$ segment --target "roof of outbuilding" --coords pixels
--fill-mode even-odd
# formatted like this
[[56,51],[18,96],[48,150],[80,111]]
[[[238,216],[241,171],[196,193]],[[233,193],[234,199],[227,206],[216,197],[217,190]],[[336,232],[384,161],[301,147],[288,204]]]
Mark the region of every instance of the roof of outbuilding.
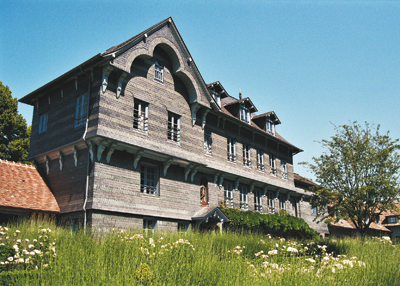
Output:
[[12,208],[36,211],[53,212],[59,212],[60,210],[55,198],[45,183],[35,167],[24,164],[0,160],[0,208]]

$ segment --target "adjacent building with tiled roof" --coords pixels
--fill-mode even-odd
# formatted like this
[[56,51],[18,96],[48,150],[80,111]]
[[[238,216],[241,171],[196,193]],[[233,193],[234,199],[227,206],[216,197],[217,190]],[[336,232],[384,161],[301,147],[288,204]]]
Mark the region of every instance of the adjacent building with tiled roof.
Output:
[[6,161],[0,159],[0,222],[6,221],[12,217],[31,214],[32,213],[58,213],[60,210],[54,196],[34,166]]
[[265,213],[275,213],[283,210],[294,215],[310,213],[305,219],[312,219],[309,198],[312,194],[296,188],[293,170],[293,156],[302,150],[284,139],[276,130],[280,122],[275,112],[266,110],[257,115],[258,110],[248,96],[236,98],[229,95],[219,81],[206,84],[172,19],[168,18],[132,38],[97,55],[22,98],[20,102],[28,104],[34,108],[33,115],[31,145],[29,157],[43,174],[60,207],[60,219],[79,221],[94,228],[113,227],[136,227],[168,229],[185,229],[192,225],[203,227],[216,224],[223,225],[227,220],[217,208],[223,202],[226,206]]

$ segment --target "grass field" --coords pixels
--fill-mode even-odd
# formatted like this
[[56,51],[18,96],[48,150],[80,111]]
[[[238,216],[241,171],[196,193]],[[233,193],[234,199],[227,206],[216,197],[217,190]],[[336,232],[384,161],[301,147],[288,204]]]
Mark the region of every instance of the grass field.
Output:
[[[103,234],[80,231],[73,233],[52,223],[27,221],[0,227],[0,277],[6,273],[19,273],[6,282],[16,285],[308,285],[400,285],[400,246],[381,238],[357,239],[334,239],[323,241],[306,241],[286,240],[268,236],[228,233],[221,234],[192,232],[187,234],[171,233],[157,233],[147,236],[140,232],[111,231]],[[26,272],[31,275],[22,275]]]

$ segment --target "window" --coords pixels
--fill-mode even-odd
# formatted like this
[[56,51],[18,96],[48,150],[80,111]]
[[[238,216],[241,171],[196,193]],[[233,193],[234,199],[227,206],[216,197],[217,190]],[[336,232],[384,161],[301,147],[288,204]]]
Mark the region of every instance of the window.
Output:
[[271,175],[276,176],[276,171],[277,173],[276,166],[276,159],[274,155],[270,155],[269,159],[270,163],[270,171]]
[[250,123],[250,112],[248,108],[247,108],[243,105],[241,105],[240,108],[240,120],[246,122],[246,123]]
[[158,171],[156,167],[148,165],[142,165],[141,168],[141,184],[140,189],[141,193],[153,195],[157,196],[159,194],[158,189]]
[[389,217],[388,219],[388,223],[391,224],[396,224],[398,221],[398,217]]
[[147,236],[148,232],[151,232],[153,235],[157,227],[157,220],[153,219],[143,219],[143,228]]
[[155,72],[154,79],[162,83],[163,83],[163,79],[164,67],[157,62],[155,62]]
[[292,210],[292,215],[296,217],[298,216],[297,211],[297,200],[295,198],[291,198],[290,202],[291,200]]
[[200,202],[202,206],[208,206],[209,199],[208,188],[208,180],[204,177],[202,177],[200,181],[201,184],[200,189]]
[[380,225],[380,219],[379,215],[376,219],[376,224],[379,225]]
[[275,125],[271,122],[273,121],[267,120],[266,125],[266,129],[267,133],[269,133],[273,135],[275,135]]
[[171,140],[180,143],[180,116],[172,113],[170,112],[168,112],[168,133],[167,135],[169,140]]
[[274,197],[275,199],[275,194],[273,192],[269,192],[267,193],[268,199],[268,213],[272,214],[275,213],[275,202]]
[[178,225],[178,232],[182,233],[186,233],[189,229],[189,223],[185,222],[179,222]]
[[287,179],[288,178],[287,169],[287,164],[286,160],[281,160],[281,169],[282,177],[283,179]]
[[143,131],[148,132],[148,103],[143,102],[137,99],[134,99],[134,105],[133,124],[133,128]]
[[264,155],[263,151],[259,150],[257,150],[257,170],[260,171],[264,172],[265,168],[264,163]]
[[280,194],[279,197],[280,210],[285,210],[286,212],[286,194]]
[[228,138],[227,141],[227,160],[231,162],[236,162],[236,141],[232,139]]
[[312,209],[312,215],[315,215],[316,217],[317,213],[317,209],[318,208],[314,207]]
[[81,125],[85,124],[85,122],[87,118],[87,97],[86,95],[82,95],[78,97],[77,98],[76,110],[75,119],[75,127],[81,126]]
[[259,212],[263,212],[262,201],[262,191],[260,190],[256,190],[255,192],[254,201],[255,207],[255,211]]
[[49,113],[45,113],[40,116],[39,122],[39,126],[38,133],[41,133],[47,130],[48,114]]
[[233,208],[233,190],[232,183],[226,182],[225,185],[225,197],[226,207],[231,208]]
[[212,155],[212,140],[211,133],[209,132],[205,132],[204,135],[204,153],[207,155]]
[[251,150],[250,146],[249,146],[245,144],[243,144],[243,165],[249,167],[251,167],[251,153],[250,149]]
[[221,101],[220,96],[217,92],[213,91],[211,91],[212,94],[216,103],[220,106],[221,106]]
[[241,186],[240,189],[240,209],[244,210],[248,210],[248,194],[247,187],[245,186]]

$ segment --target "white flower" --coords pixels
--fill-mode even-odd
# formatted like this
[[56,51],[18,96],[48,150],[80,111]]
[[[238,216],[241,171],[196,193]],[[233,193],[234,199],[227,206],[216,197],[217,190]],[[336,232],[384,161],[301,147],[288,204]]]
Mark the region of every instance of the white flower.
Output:
[[344,260],[341,262],[345,265],[349,265],[352,269],[353,265],[353,262],[349,260]]
[[293,253],[298,253],[298,250],[296,248],[289,247],[288,246],[287,251]]
[[268,252],[268,255],[271,255],[269,256],[273,255],[277,255],[278,254],[278,250],[272,250]]
[[30,248],[34,248],[34,245],[30,244],[31,245],[28,245],[29,250]]
[[20,231],[18,230],[14,231],[17,233],[20,233]]
[[12,257],[8,257],[7,260],[11,262],[15,259]]
[[359,268],[360,267],[365,267],[366,265],[364,262],[360,261],[358,261]]

